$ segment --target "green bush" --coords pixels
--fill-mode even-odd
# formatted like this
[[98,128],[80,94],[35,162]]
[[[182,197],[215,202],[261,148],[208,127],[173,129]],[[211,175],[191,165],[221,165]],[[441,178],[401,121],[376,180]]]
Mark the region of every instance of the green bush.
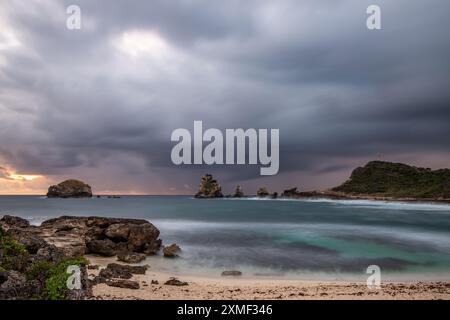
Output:
[[25,246],[20,243],[9,237],[4,237],[1,239],[0,243],[2,250],[2,258],[0,262],[1,267],[6,270],[19,270],[23,269],[26,265],[29,254]]
[[67,281],[70,275],[66,272],[68,267],[71,265],[84,266],[88,265],[89,261],[83,257],[77,258],[69,258],[65,259],[55,266],[49,269],[48,276],[45,283],[45,290],[44,294],[46,299],[53,300],[64,300],[68,298],[69,289],[67,287]]
[[0,226],[0,241],[1,241],[4,235],[4,231],[1,225]]
[[28,280],[38,280],[42,282],[46,282],[45,281],[48,277],[54,265],[53,263],[46,261],[34,261],[27,271],[26,274]]

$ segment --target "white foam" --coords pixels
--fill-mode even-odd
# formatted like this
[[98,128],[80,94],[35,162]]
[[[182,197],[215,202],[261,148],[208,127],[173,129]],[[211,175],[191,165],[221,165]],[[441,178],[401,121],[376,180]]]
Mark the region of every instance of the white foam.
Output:
[[301,202],[326,203],[339,205],[352,206],[361,208],[376,209],[408,210],[437,211],[445,211],[450,213],[450,204],[422,202],[389,201],[375,200],[356,200],[340,199],[318,198],[294,199],[296,198],[272,198],[248,197],[246,198],[221,198],[217,200],[251,201],[278,201]]

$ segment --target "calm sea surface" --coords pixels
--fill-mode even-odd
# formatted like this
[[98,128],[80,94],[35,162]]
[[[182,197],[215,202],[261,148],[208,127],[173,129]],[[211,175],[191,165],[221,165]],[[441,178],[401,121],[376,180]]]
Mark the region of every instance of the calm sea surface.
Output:
[[367,278],[366,270],[369,265],[378,265],[381,269],[383,278],[395,280],[412,279],[450,279],[450,205],[358,201],[302,200],[219,199],[215,200],[198,200],[185,196],[125,196],[119,199],[48,199],[36,196],[0,196],[0,215],[11,214],[26,218],[33,224],[40,224],[43,220],[63,215],[145,218],[161,230],[161,237],[166,244],[175,242],[183,248],[182,258],[173,260],[150,256],[145,263],[156,268],[174,272],[217,276],[224,270],[241,270],[246,276],[316,279],[346,279],[363,280]]

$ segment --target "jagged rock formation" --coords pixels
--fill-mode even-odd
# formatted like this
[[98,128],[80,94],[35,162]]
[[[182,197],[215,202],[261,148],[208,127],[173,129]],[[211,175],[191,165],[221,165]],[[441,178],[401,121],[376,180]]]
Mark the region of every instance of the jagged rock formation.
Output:
[[231,196],[234,198],[240,198],[245,196],[244,193],[239,185],[238,185],[235,190],[234,194]]
[[[91,287],[86,269],[87,261],[81,257],[74,258],[66,256],[63,250],[44,240],[39,233],[36,227],[31,226],[20,218],[5,216],[0,221],[0,299],[83,299],[91,295]],[[66,279],[68,275],[66,271],[68,265],[78,266],[80,271],[81,289],[66,290]]]
[[177,257],[178,257],[180,252],[181,252],[181,248],[176,244],[171,244],[171,245],[163,247],[163,251],[164,257],[172,258]]
[[297,188],[298,187],[294,187],[289,189],[284,190],[282,194],[281,193],[281,197],[296,197],[300,195],[300,193]]
[[211,174],[207,174],[201,178],[201,182],[198,191],[194,198],[222,198],[223,196],[221,189],[221,187],[215,179],[214,180]]
[[380,197],[405,198],[422,199],[450,199],[450,169],[432,170],[428,168],[415,167],[400,163],[395,163],[379,161],[371,161],[363,167],[359,167],[353,170],[350,178],[341,185],[332,189],[332,191],[344,193],[350,195],[368,195]]
[[73,179],[71,179],[60,183],[57,185],[50,186],[48,190],[47,197],[50,198],[79,198],[92,197],[92,190],[90,186],[81,181]]
[[257,190],[257,196],[260,197],[266,197],[270,195],[270,194],[266,187],[262,187]]
[[[109,256],[118,255],[118,259],[125,262],[134,263],[141,261],[148,254],[156,254],[162,245],[159,236],[159,230],[146,220],[96,217],[61,217],[45,221],[39,226],[32,226],[24,219],[5,215],[0,221],[0,299],[30,299],[34,298],[43,299],[83,299],[91,294],[91,284],[87,274],[88,261],[81,256],[87,253]],[[133,288],[137,286],[130,282],[115,282],[114,278],[121,278],[125,274],[140,274],[145,273],[146,266],[125,266],[114,264],[96,278],[93,283],[105,283],[109,285]],[[67,290],[65,285],[66,269],[68,265],[79,265],[81,272],[82,290]],[[50,277],[57,272],[61,273],[56,278]]]
[[88,253],[106,256],[113,256],[119,254],[124,255],[134,253],[142,253],[150,255],[155,254],[161,248],[161,241],[159,238],[159,230],[147,220],[97,217],[79,217],[65,216],[44,221],[40,226],[34,226],[26,225],[22,218],[6,216],[0,220],[0,225],[22,243],[31,251],[35,251],[45,242],[55,246],[61,250],[67,256],[73,257],[80,256]]

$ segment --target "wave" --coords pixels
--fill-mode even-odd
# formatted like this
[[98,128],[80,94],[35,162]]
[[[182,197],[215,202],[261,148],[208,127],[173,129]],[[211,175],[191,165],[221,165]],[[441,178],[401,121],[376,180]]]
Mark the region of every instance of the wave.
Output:
[[43,222],[51,218],[52,217],[46,216],[27,216],[23,218],[29,221],[31,225],[39,226]]
[[307,199],[306,202],[326,202],[335,204],[353,206],[361,208],[376,209],[406,210],[434,211],[445,211],[450,213],[450,205],[446,204],[428,203],[416,203],[396,201],[367,200],[343,200],[321,199]]
[[351,206],[369,209],[381,209],[404,210],[440,211],[446,211],[450,213],[450,204],[433,203],[425,202],[414,202],[396,201],[374,200],[358,200],[340,199],[318,198],[303,199],[283,198],[276,198],[278,199],[270,198],[249,197],[245,198],[221,198],[217,200],[238,201],[276,201],[321,203],[326,203]]

